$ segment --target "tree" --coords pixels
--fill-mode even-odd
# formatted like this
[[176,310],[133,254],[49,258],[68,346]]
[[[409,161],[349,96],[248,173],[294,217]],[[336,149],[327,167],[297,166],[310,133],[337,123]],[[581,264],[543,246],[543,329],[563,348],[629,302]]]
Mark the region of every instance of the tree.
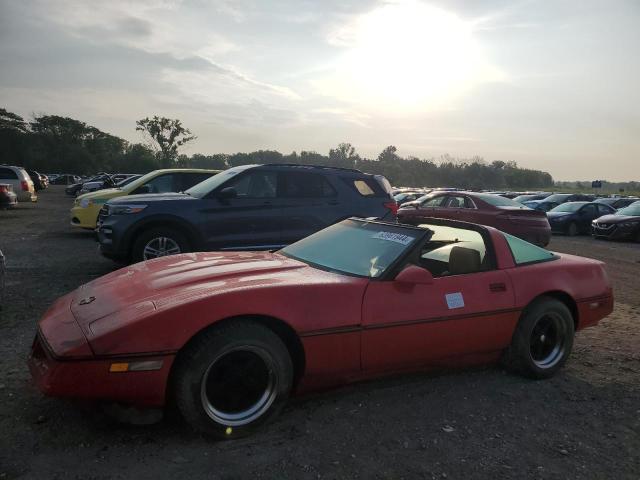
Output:
[[159,153],[161,163],[164,168],[168,168],[172,166],[176,163],[178,155],[178,148],[197,138],[196,136],[192,135],[191,131],[183,126],[180,120],[163,117],[154,116],[152,119],[146,118],[136,121],[136,131],[140,131],[148,135],[156,145]]
[[0,130],[9,130],[16,131],[22,133],[26,133],[28,130],[28,126],[22,117],[14,113],[10,112],[3,108],[0,108]]
[[355,152],[355,148],[349,143],[340,143],[336,149],[330,149],[329,154],[329,161],[331,166],[350,168],[355,168],[360,160],[360,156]]

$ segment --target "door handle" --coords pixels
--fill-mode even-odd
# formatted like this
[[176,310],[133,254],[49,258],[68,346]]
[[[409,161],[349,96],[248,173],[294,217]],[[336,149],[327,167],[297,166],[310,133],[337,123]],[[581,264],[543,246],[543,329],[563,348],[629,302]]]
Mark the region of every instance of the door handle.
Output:
[[494,293],[502,292],[506,292],[507,288],[505,283],[500,282],[498,283],[491,283],[489,286],[489,290]]

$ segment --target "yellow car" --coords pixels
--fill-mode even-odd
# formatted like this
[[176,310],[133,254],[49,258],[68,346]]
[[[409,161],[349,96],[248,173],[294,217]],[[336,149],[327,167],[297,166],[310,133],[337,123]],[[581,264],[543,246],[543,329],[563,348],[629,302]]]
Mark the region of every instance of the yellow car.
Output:
[[219,170],[190,169],[164,169],[153,171],[139,178],[120,188],[103,189],[78,196],[75,200],[74,206],[71,210],[71,226],[89,229],[95,229],[98,215],[101,208],[110,199],[122,196],[138,194],[157,193],[178,192],[186,190],[220,172]]

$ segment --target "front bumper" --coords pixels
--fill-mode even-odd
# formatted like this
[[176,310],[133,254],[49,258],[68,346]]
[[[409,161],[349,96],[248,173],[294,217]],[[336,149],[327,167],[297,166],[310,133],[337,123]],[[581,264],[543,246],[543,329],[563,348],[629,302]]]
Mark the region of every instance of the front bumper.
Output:
[[637,236],[637,229],[631,228],[622,228],[615,224],[611,224],[603,226],[597,225],[592,224],[591,228],[591,232],[592,236],[599,238],[605,238],[611,240],[626,240],[633,239],[636,234]]
[[143,371],[110,372],[111,364],[126,362],[128,359],[116,358],[68,359],[55,357],[41,333],[37,333],[33,343],[28,364],[34,383],[41,392],[48,396],[121,403],[143,407],[161,407],[165,404],[167,380],[175,355],[169,355],[142,357],[132,357],[137,361],[141,360],[162,361],[162,366],[159,370]]
[[75,227],[83,228],[88,229],[95,229],[100,206],[94,205],[84,208],[79,206],[75,206],[71,209],[70,213],[71,219],[71,225]]

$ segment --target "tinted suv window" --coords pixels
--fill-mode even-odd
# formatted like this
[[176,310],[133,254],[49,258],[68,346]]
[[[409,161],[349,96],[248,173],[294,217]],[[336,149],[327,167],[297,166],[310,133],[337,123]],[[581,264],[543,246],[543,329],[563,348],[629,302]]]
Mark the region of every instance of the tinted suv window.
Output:
[[176,190],[180,191],[184,191],[203,181],[207,179],[213,175],[212,173],[188,173],[184,172],[177,174],[177,182],[178,184]]
[[513,254],[514,260],[517,265],[552,260],[558,257],[554,254],[544,249],[529,243],[521,239],[505,233],[503,233]]
[[278,194],[283,197],[296,198],[330,197],[336,195],[335,191],[325,178],[321,175],[309,173],[293,172],[287,172],[281,174],[282,183]]
[[224,188],[230,187],[236,190],[238,198],[275,198],[277,189],[277,174],[274,172],[259,170],[255,170],[230,181]]
[[0,178],[9,179],[18,179],[18,177],[15,171],[11,169],[7,168],[0,168]]

